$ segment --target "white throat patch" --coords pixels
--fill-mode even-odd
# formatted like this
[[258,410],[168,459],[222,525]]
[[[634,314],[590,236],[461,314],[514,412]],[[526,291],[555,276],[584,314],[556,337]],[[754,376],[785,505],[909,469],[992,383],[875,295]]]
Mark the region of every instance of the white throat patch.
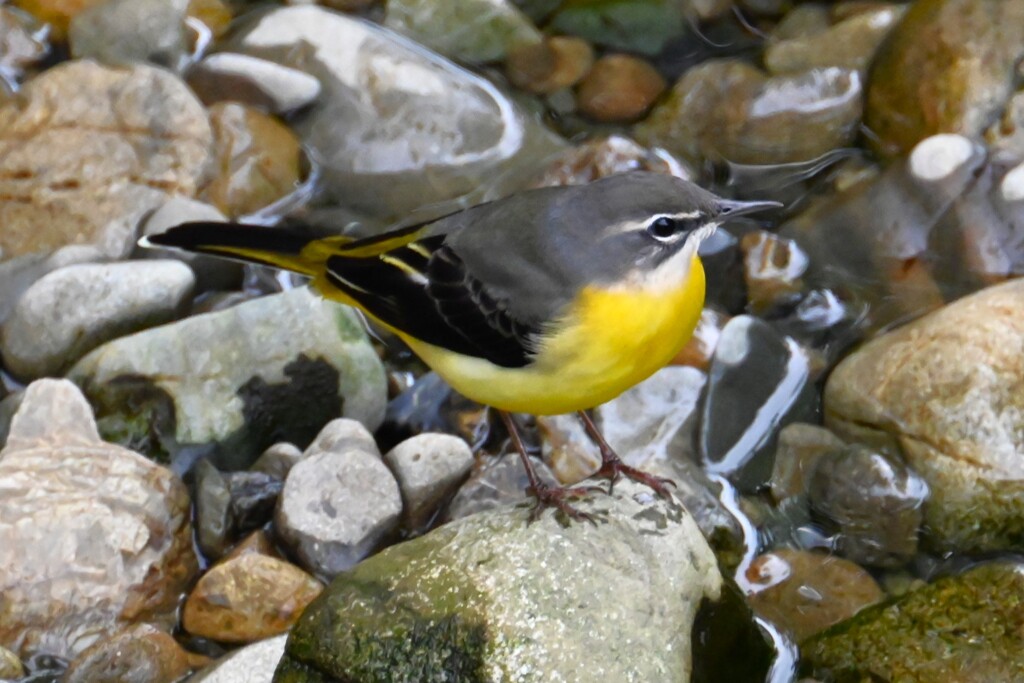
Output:
[[712,235],[718,227],[718,223],[710,223],[687,236],[687,241],[679,251],[652,270],[635,269],[630,271],[619,285],[614,286],[615,290],[641,291],[655,295],[674,291],[689,277],[692,261],[703,241]]

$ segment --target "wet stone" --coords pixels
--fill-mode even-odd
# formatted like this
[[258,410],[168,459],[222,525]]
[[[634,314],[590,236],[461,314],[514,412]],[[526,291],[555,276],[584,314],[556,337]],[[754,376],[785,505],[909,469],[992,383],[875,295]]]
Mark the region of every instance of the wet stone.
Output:
[[212,568],[200,579],[185,602],[182,617],[182,625],[191,634],[226,643],[247,643],[286,632],[298,618],[302,611],[324,588],[318,581],[298,568],[280,559],[257,553],[249,553],[223,561]]
[[595,59],[592,47],[584,40],[570,36],[551,36],[541,41],[520,46],[510,50],[505,62],[506,75],[515,86],[536,94],[550,94],[572,86],[579,82],[592,67]]
[[924,512],[929,544],[937,549],[970,552],[1017,548],[1024,533],[1024,466],[1019,455],[1024,449],[1021,439],[1024,394],[1019,390],[1024,371],[1020,349],[1024,331],[1024,281],[1016,280],[965,297],[894,331],[871,340],[841,362],[829,377],[824,396],[826,424],[841,437],[899,454],[927,483],[931,493]]
[[302,459],[303,451],[293,444],[285,442],[281,442],[273,445],[266,449],[254,463],[250,469],[255,472],[261,472],[281,481],[285,479],[292,467]]
[[328,425],[289,473],[279,500],[276,515],[276,531],[306,568],[316,575],[329,578],[350,568],[373,551],[397,529],[402,503],[398,483],[384,464],[369,432],[347,428],[353,422],[336,420]]
[[854,343],[860,340],[862,333],[859,329],[861,311],[858,306],[845,302],[831,289],[816,289],[807,292],[789,312],[771,321],[772,326],[782,333],[795,339],[804,346],[813,348],[830,363]]
[[650,467],[660,460],[687,459],[693,455],[689,448],[698,414],[698,404],[707,381],[707,375],[693,368],[670,366],[660,370],[650,377],[595,410],[596,421],[607,442],[628,465],[643,468]]
[[430,432],[441,432],[453,434],[460,437],[468,443],[476,444],[489,428],[487,408],[455,392],[433,371],[421,375],[412,385],[388,403],[384,426],[377,434],[383,434],[381,442],[384,446],[396,444],[419,433]]
[[185,487],[174,474],[131,451],[100,441],[90,407],[76,387],[67,380],[40,380],[28,386],[0,459],[0,592],[4,597],[4,618],[0,626],[0,644],[26,652],[44,652],[72,659],[107,633],[143,620],[172,626],[179,596],[198,570],[192,547],[189,498]]
[[251,533],[234,546],[228,554],[224,556],[224,561],[230,560],[245,554],[259,554],[283,559],[275,547],[267,530],[265,529],[259,529]]
[[[462,69],[442,57],[373,24],[308,5],[271,10],[241,29],[234,50],[304,71],[319,80],[324,88],[316,105],[294,127],[320,165],[327,197],[365,219],[376,219],[379,224],[406,218],[409,212],[424,205],[482,191],[480,177],[496,177],[560,148],[563,143],[532,118],[527,116],[489,82]],[[352,49],[338,50],[340,44]]]
[[528,186],[537,187],[580,185],[611,175],[637,170],[667,174],[691,180],[695,175],[692,170],[663,150],[650,150],[621,135],[610,135],[589,140],[578,146],[560,152],[549,158],[544,167]]
[[[931,268],[929,242],[934,229],[958,197],[972,189],[985,162],[984,149],[962,136],[942,135],[923,140],[908,158],[891,164],[877,176],[811,206],[779,229],[781,235],[794,239],[809,256],[815,281],[842,292],[859,304],[868,304],[866,326],[877,328],[918,315],[941,306],[944,298],[937,279],[955,277],[959,274]],[[865,221],[864,216],[886,216],[886,221]],[[828,264],[827,270],[817,264]]]
[[837,530],[834,542],[837,551],[848,559],[868,566],[899,566],[910,560],[917,552],[918,532],[923,516],[922,507],[929,491],[924,481],[904,465],[862,446],[852,445],[820,456],[808,483],[808,499],[813,511],[828,521]]
[[580,112],[591,119],[601,122],[629,122],[641,118],[665,90],[666,84],[661,75],[647,61],[628,55],[612,54],[599,58],[577,87],[577,99]]
[[277,478],[265,473],[256,471],[231,472],[227,476],[227,484],[230,495],[231,534],[239,534],[261,527],[271,519],[279,495],[282,489],[283,478]]
[[833,625],[849,618],[865,607],[879,602],[886,596],[868,572],[848,560],[823,554],[796,550],[780,549],[758,556],[746,571],[746,578],[753,593],[747,596],[747,600],[758,616],[769,621],[789,633],[799,643]]
[[4,446],[6,442],[12,420],[18,409],[24,396],[24,391],[18,391],[5,396],[0,402],[0,449]]
[[[448,508],[447,518],[451,520],[459,519],[512,504],[530,505],[530,500],[525,491],[530,482],[518,455],[512,451],[498,456],[483,457],[477,464],[468,480],[460,488]],[[532,463],[536,473],[541,482],[550,485],[558,485],[558,481],[547,465],[542,460],[534,459]]]
[[179,680],[191,671],[188,655],[169,634],[149,624],[138,624],[109,637],[101,639],[83,652],[72,662],[61,681],[65,683],[171,683]]
[[226,310],[193,317],[105,344],[78,362],[68,375],[82,386],[101,414],[101,429],[113,440],[142,444],[149,455],[172,459],[178,471],[186,471],[197,458],[207,456],[224,470],[246,469],[266,447],[283,440],[306,446],[326,423],[339,415],[356,419],[373,428],[381,423],[386,402],[383,367],[354,314],[345,306],[324,300],[303,287],[240,304]]
[[687,71],[667,96],[635,130],[636,138],[643,144],[662,147],[690,161],[728,161],[745,164],[778,164],[808,161],[835,149],[853,144],[862,112],[862,80],[857,71],[835,67],[813,69],[799,74],[770,77],[746,62],[722,60],[705,62]]
[[864,123],[873,133],[874,145],[882,152],[892,155],[908,151],[923,138],[936,133],[958,133],[975,138],[1001,114],[1014,89],[1016,67],[1024,53],[1024,0],[922,0],[911,5],[878,54],[870,74]]
[[408,529],[419,529],[427,525],[438,510],[439,504],[457,489],[458,485],[466,478],[473,464],[473,455],[468,445],[460,438],[445,434],[423,433],[401,442],[383,457],[395,476],[403,499],[403,522]]
[[557,12],[550,20],[549,28],[561,33],[582,37],[595,44],[617,50],[648,55],[657,55],[671,39],[683,34],[686,26],[685,3],[668,0],[610,0],[606,2],[583,2],[563,3]]
[[89,244],[108,257],[121,257],[131,250],[139,220],[173,193],[193,197],[209,159],[212,136],[206,113],[184,83],[166,71],[138,64],[128,69],[113,69],[88,61],[70,61],[49,69],[22,88],[21,98],[0,108],[0,215],[0,250],[5,258],[46,251],[70,244]]
[[60,375],[88,352],[110,340],[171,321],[183,314],[193,290],[195,278],[188,266],[176,261],[162,261],[72,265],[47,274],[35,283],[24,293],[0,330],[0,349],[6,370],[23,379]]
[[841,448],[845,445],[842,440],[826,428],[816,425],[801,423],[792,423],[780,429],[770,484],[771,493],[775,501],[780,503],[788,499],[803,496],[807,490],[807,483],[819,460],[826,454]]
[[227,215],[235,217],[252,213],[264,208],[292,192],[299,185],[301,155],[300,142],[291,129],[275,118],[260,111],[240,104],[228,102],[213,105],[209,111],[214,137],[214,154],[215,178],[203,188],[202,197]]
[[[814,68],[834,66],[852,69],[865,73],[880,44],[903,16],[905,6],[880,4],[877,8],[864,11],[817,31],[810,31],[784,39],[771,42],[765,50],[764,61],[766,68],[774,74],[801,72]],[[825,21],[828,22],[828,11],[819,5]]]
[[795,6],[786,13],[772,29],[768,36],[770,45],[790,40],[806,38],[816,35],[828,30],[832,23],[828,7],[820,3],[808,3]]
[[802,277],[808,268],[809,259],[794,241],[765,231],[756,231],[744,235],[739,242],[744,262],[744,278],[747,286],[749,306],[753,313],[761,314],[797,300],[803,288]]
[[769,481],[776,436],[779,428],[807,409],[804,403],[810,368],[806,353],[792,340],[780,336],[763,321],[746,315],[733,318],[724,327],[711,364],[698,439],[700,453],[709,471],[730,476],[744,490],[754,490]]
[[482,63],[500,61],[509,52],[521,46],[540,44],[542,36],[529,19],[509,0],[461,0],[455,3],[440,3],[429,0],[388,0],[383,25],[447,57],[469,63]]
[[743,282],[743,266],[739,248],[739,240],[728,230],[720,226],[712,235],[701,243],[699,253],[705,270],[706,284],[705,308],[709,306],[731,315],[744,312],[746,305],[746,288]]
[[188,83],[204,103],[208,105],[219,102],[234,101],[279,114],[303,108],[314,102],[321,93],[321,85],[317,79],[299,70],[280,65],[270,61],[242,54],[221,52],[206,57],[189,71]]
[[824,632],[802,645],[800,673],[826,680],[862,680],[866,679],[924,681],[1011,681],[1020,679],[1024,666],[1019,597],[1024,590],[1024,572],[1019,564],[1001,562],[978,566],[958,576],[947,577],[908,593],[891,604],[884,603],[863,610],[850,620]]
[[192,470],[196,520],[196,536],[197,542],[204,555],[211,560],[219,559],[224,553],[228,545],[231,528],[230,506],[231,498],[226,476],[207,460],[200,460]]
[[[572,680],[582,671],[602,671],[607,680],[688,680],[691,671],[690,642],[695,615],[703,597],[717,599],[723,584],[710,548],[683,506],[651,497],[646,489],[631,482],[621,482],[613,496],[602,495],[580,505],[601,518],[601,523],[563,525],[549,512],[530,525],[526,508],[505,508],[451,522],[418,539],[389,548],[337,578],[321,598],[308,608],[294,628],[277,676],[282,683],[322,679],[381,680],[381,670],[393,681],[454,680],[524,680],[524,670],[537,680]],[[659,657],[632,657],[637,642],[646,643]]]
[[689,366],[706,372],[709,368],[713,354],[716,348],[721,335],[722,329],[729,319],[725,314],[718,312],[713,309],[705,307],[694,331],[693,335],[686,345],[672,361],[671,364]]
[[287,636],[279,635],[241,648],[230,653],[189,679],[189,683],[272,683],[276,667],[284,652]]
[[148,62],[176,71],[185,67],[188,48],[185,28],[185,18],[188,0],[107,0],[75,15],[70,22],[69,39],[72,56],[77,59],[92,59],[114,66],[124,66],[139,62]]

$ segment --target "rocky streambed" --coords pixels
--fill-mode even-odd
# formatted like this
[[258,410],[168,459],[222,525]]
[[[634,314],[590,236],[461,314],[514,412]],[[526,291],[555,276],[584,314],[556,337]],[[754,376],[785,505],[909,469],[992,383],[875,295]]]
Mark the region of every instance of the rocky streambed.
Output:
[[[255,5],[227,0],[15,0],[0,5],[0,679],[22,682],[631,681],[1024,681],[1021,553],[1024,549],[1024,108],[1024,1],[790,2],[778,0],[333,0]],[[533,187],[575,184],[635,168],[685,177],[732,198],[780,200],[785,207],[755,221],[730,223],[702,248],[709,296],[696,336],[672,364],[593,413],[624,460],[678,483],[670,502],[628,483],[580,503],[597,523],[569,523],[550,512],[530,525],[525,476],[497,418],[448,388],[385,331],[369,330],[350,308],[318,298],[301,280],[266,269],[136,247],[138,238],[190,220],[301,224],[317,234],[363,236]],[[545,480],[568,485],[589,480],[601,457],[573,416],[520,417]]]

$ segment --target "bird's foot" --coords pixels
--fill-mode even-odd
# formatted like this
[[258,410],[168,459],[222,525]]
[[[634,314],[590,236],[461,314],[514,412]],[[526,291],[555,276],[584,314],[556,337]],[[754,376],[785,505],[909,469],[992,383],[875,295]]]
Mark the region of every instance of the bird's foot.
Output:
[[571,501],[582,499],[601,489],[597,487],[574,487],[570,488],[548,485],[540,483],[529,487],[526,492],[536,500],[530,515],[530,522],[536,521],[545,509],[552,508],[562,513],[569,519],[579,521],[587,521],[596,525],[595,518],[591,515],[581,511],[572,505]]
[[636,468],[627,465],[613,452],[602,453],[602,466],[594,476],[609,479],[607,494],[612,495],[614,485],[619,478],[624,477],[645,485],[652,489],[661,497],[667,499],[671,498],[669,487],[676,488],[676,483],[670,479],[654,476]]

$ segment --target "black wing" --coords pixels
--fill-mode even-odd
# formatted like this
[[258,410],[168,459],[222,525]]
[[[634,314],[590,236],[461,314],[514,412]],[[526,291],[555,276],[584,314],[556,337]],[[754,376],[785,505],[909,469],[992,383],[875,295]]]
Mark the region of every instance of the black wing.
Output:
[[482,358],[502,367],[521,367],[531,363],[538,326],[515,318],[506,308],[504,303],[490,295],[481,282],[470,274],[456,253],[444,244],[445,236],[440,235],[411,242],[375,256],[331,256],[327,261],[327,280],[381,321],[420,340],[462,354]]

